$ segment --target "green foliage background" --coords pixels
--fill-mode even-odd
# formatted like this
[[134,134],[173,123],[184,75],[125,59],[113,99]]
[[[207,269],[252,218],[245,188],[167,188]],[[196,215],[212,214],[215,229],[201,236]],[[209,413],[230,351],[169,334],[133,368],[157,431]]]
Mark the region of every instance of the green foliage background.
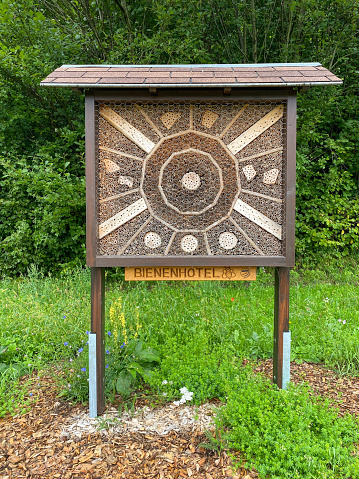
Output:
[[84,153],[84,98],[68,90],[39,88],[39,83],[47,74],[63,64],[255,63],[260,62],[300,62],[319,61],[345,81],[341,87],[313,87],[298,99],[297,259],[318,255],[348,255],[359,248],[359,160],[358,39],[359,4],[357,0],[210,0],[36,0],[0,0],[0,109],[2,113],[0,127],[0,270],[2,275],[23,274],[33,263],[45,271],[65,269],[84,262],[85,236]]

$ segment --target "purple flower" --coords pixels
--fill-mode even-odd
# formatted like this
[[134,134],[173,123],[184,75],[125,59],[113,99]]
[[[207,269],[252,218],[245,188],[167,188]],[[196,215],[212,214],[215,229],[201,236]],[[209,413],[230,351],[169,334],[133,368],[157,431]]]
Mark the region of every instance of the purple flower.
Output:
[[84,344],[88,345],[90,343],[88,341]]
[[106,354],[110,354],[110,351],[108,350],[106,350]]
[[82,372],[86,372],[86,367],[84,367],[82,368],[81,369]]
[[108,335],[109,336],[113,335],[112,334],[109,330]]
[[86,331],[86,334],[89,335],[91,333],[88,331]]
[[81,353],[83,350],[83,348],[80,348],[78,351],[78,353]]
[[67,346],[68,344],[67,340],[66,342],[65,340],[64,345]]
[[31,396],[34,394],[32,393],[28,394]]
[[66,315],[65,316],[64,314],[63,319],[66,319]]
[[121,349],[125,347],[125,343],[123,343],[120,347]]
[[343,324],[346,324],[346,320],[343,320]]
[[106,365],[106,368],[110,367],[108,366],[110,365]]

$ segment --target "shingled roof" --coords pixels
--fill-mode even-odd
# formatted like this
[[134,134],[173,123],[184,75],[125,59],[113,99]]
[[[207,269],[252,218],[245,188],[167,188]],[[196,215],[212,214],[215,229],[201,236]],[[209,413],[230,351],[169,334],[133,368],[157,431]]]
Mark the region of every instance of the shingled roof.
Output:
[[337,85],[342,84],[342,80],[333,74],[319,63],[289,63],[285,64],[203,65],[154,65],[136,66],[116,65],[112,66],[100,65],[64,65],[54,71],[39,84],[43,86],[54,87],[74,87],[87,88],[172,87],[258,87],[269,86],[273,87],[323,85]]

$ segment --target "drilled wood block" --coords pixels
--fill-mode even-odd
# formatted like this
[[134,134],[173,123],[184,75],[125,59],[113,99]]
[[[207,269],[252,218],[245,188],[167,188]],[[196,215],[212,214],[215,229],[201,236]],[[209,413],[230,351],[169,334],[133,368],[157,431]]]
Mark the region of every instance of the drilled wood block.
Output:
[[276,182],[279,174],[279,170],[278,168],[274,168],[264,173],[263,182],[264,183],[268,185],[274,185]]
[[129,221],[142,212],[148,208],[143,198],[141,198],[134,203],[129,206],[112,217],[108,220],[99,225],[99,239],[102,238]]
[[204,114],[202,118],[202,125],[209,129],[211,128],[217,119],[219,115],[209,110],[207,110]]
[[128,138],[141,148],[148,153],[153,149],[154,143],[143,134],[110,108],[106,107],[100,110],[100,115],[106,120],[114,127],[122,133]]
[[252,164],[245,166],[242,170],[248,182],[249,182],[254,179],[257,174],[257,173]]
[[163,115],[162,114],[161,120],[163,124],[167,129],[171,129],[173,125],[174,125],[181,116],[181,114],[180,113],[168,112]]
[[283,114],[283,105],[279,105],[272,110],[266,115],[253,125],[247,130],[234,140],[228,145],[229,150],[234,154],[238,153],[240,151],[264,132],[280,119],[282,118]]
[[239,198],[234,206],[235,210],[262,228],[270,233],[278,239],[282,239],[282,227],[249,205],[242,201]]

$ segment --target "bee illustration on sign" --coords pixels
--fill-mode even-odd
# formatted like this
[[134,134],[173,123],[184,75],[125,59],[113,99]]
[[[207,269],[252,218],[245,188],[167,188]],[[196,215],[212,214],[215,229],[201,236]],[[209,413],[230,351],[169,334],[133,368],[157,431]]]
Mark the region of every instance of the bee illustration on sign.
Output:
[[236,275],[236,274],[232,267],[226,267],[224,269],[223,267],[222,277],[223,279],[227,279],[229,280],[237,276]]

